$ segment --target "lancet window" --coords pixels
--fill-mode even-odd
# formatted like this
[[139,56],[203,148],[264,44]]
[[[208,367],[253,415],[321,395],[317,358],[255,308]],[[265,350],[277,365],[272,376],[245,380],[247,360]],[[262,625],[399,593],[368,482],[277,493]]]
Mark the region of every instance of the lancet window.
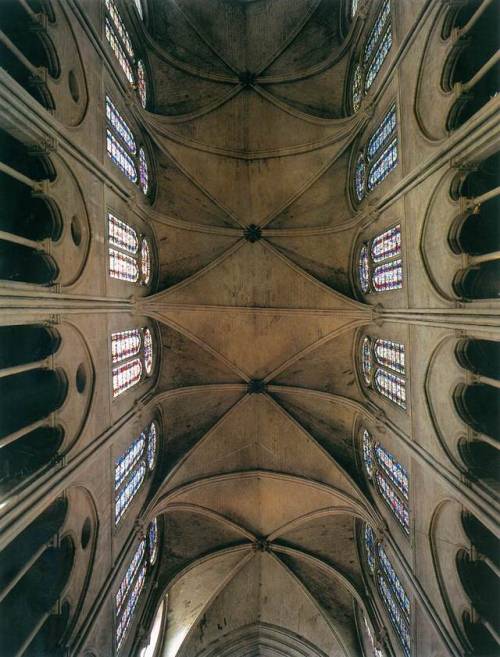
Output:
[[143,147],[137,148],[136,141],[130,127],[109,96],[106,96],[105,104],[106,112],[106,123],[107,127],[106,134],[107,154],[113,162],[132,183],[138,183],[145,196],[150,189],[149,172],[147,158]]
[[151,253],[148,241],[145,237],[140,236],[136,230],[110,212],[108,212],[108,232],[109,276],[113,278],[129,282],[147,285],[151,278]]
[[[130,85],[137,90],[138,95],[142,105],[145,109],[147,102],[147,89],[145,69],[143,61],[137,58],[132,45],[132,40],[121,16],[118,8],[114,0],[105,0],[105,7],[106,11],[105,22],[105,32],[106,38]],[[140,2],[136,1],[136,6],[142,19],[142,7]]]
[[361,291],[365,294],[375,292],[383,292],[402,288],[403,282],[403,267],[401,255],[401,229],[399,224],[385,231],[361,246],[358,263],[358,278]]
[[158,549],[158,528],[156,517],[149,525],[146,535],[140,542],[136,549],[125,574],[115,595],[115,611],[116,625],[115,638],[117,651],[121,650],[128,631],[132,624],[137,607],[146,582],[147,575],[155,562]]
[[[392,39],[391,0],[384,0],[377,16],[374,24],[366,40],[361,59],[355,66],[351,84],[351,102],[354,113],[359,109],[363,95],[367,93],[375,80],[392,46]],[[353,5],[351,5],[351,15],[354,16],[352,9]]]
[[410,600],[394,568],[381,543],[377,540],[371,527],[365,525],[364,537],[366,557],[370,574],[375,580],[376,586],[388,615],[398,637],[406,657],[411,657],[411,638],[410,634],[411,620]]
[[363,428],[362,435],[363,461],[367,476],[375,485],[379,493],[398,521],[405,532],[409,535],[409,509],[408,505],[409,485],[409,480],[407,468],[399,463],[392,453],[386,450],[380,442],[374,440],[367,430]]
[[398,158],[397,112],[394,104],[385,115],[379,125],[371,135],[366,145],[361,149],[356,161],[354,173],[354,189],[355,197],[358,202],[362,201],[364,197],[386,178],[389,173],[397,166]]
[[115,524],[119,523],[145,480],[148,472],[152,472],[156,461],[157,439],[157,427],[154,420],[129,446],[115,461]]
[[154,364],[154,353],[153,338],[149,328],[137,328],[113,333],[111,337],[111,350],[113,367],[112,378],[113,396],[116,397],[137,384],[152,373]]
[[378,338],[374,339],[365,335],[361,343],[361,368],[364,381],[367,387],[372,388],[383,396],[389,399],[402,408],[406,409],[406,383],[405,348],[404,344]]

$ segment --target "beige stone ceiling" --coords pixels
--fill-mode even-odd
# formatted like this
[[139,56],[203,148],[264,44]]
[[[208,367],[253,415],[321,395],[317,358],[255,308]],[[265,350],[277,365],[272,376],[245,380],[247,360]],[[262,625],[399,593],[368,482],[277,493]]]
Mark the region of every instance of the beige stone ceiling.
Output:
[[[165,514],[164,571],[159,585],[169,587],[169,615],[163,657],[266,657],[291,656],[350,657],[361,654],[355,628],[354,600],[363,603],[363,589],[355,536],[356,518],[377,520],[358,479],[353,436],[361,399],[352,355],[359,327],[371,320],[371,310],[354,299],[349,265],[357,229],[346,193],[346,174],[353,142],[367,117],[343,117],[342,102],[355,26],[346,25],[340,0],[152,0],[144,37],[154,83],[154,110],[145,116],[157,157],[157,189],[153,212],[160,268],[159,292],[143,302],[143,311],[160,321],[163,363],[159,383],[166,428],[169,473],[156,500],[156,510]],[[250,224],[261,228],[258,241],[247,240]]]

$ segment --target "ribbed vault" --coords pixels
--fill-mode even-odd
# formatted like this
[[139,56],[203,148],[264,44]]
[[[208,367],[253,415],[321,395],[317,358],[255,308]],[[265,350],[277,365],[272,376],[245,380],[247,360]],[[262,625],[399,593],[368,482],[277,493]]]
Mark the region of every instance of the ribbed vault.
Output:
[[341,0],[160,0],[152,0],[144,29],[154,90],[154,110],[144,114],[157,157],[157,189],[153,212],[159,263],[159,292],[141,302],[140,311],[161,323],[162,364],[157,393],[165,423],[169,473],[150,507],[151,513],[163,514],[165,531],[162,573],[158,584],[168,595],[168,612],[162,657],[350,657],[361,653],[356,627],[356,605],[365,605],[356,538],[357,520],[380,524],[358,481],[353,436],[362,402],[352,357],[359,327],[372,320],[372,310],[355,300],[349,275],[351,251],[357,228],[345,189],[351,148],[367,116],[344,116],[343,101],[351,44],[359,26],[348,22]]

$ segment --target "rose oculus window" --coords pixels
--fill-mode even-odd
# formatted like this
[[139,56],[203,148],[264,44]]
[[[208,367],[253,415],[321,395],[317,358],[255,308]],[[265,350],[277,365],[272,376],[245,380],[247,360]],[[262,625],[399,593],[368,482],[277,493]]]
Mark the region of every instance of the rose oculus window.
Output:
[[365,336],[361,342],[360,355],[361,368],[364,384],[404,409],[406,409],[406,380],[405,357],[405,348],[403,344],[379,338],[375,339]]
[[136,141],[132,130],[109,96],[107,95],[105,99],[106,121],[106,143],[108,155],[112,161],[131,182],[135,184],[139,181],[139,186],[146,196],[150,190],[149,169],[144,147],[137,148]]
[[408,503],[409,481],[407,469],[387,450],[378,441],[374,441],[371,435],[367,430],[363,428],[362,436],[363,463],[367,475],[370,481],[375,484],[377,490],[400,524],[406,534],[409,534],[409,510]]
[[[118,8],[114,0],[104,0],[106,13],[105,20],[105,36],[116,58],[130,85],[136,90],[143,108],[146,108],[147,102],[147,88],[145,67],[143,60],[137,59],[132,44],[132,40],[121,16]],[[142,6],[138,0],[136,0],[136,6],[142,20]]]
[[129,446],[115,461],[115,481],[114,485],[115,505],[115,524],[119,523],[145,480],[146,476],[154,470],[156,460],[157,442],[157,429],[156,424],[153,420],[149,426],[141,432],[140,436],[132,441]]
[[405,657],[411,657],[411,623],[410,600],[381,543],[377,541],[371,526],[365,525],[364,536],[365,553],[370,575],[374,578],[377,589],[389,618],[403,649]]
[[[115,595],[115,640],[117,653],[122,647],[125,639],[130,628],[149,573],[157,558],[151,559],[151,554],[157,554],[158,548],[158,533],[157,518],[150,523],[145,537],[140,542],[136,549],[125,574]],[[151,530],[153,524],[155,529]]]
[[384,292],[403,288],[403,267],[401,255],[401,229],[399,224],[385,231],[369,241],[362,244],[359,255],[358,264],[358,281],[363,294]]
[[144,236],[140,236],[136,230],[110,212],[108,212],[108,235],[109,273],[110,277],[127,282],[148,285],[151,279],[151,251],[148,241]]
[[[361,59],[355,66],[351,84],[351,103],[353,112],[357,112],[360,106],[363,95],[367,93],[374,82],[392,46],[393,37],[392,32],[391,5],[390,0],[384,0],[366,40]],[[357,2],[354,12],[352,3],[351,8],[351,19],[357,9]]]
[[116,332],[111,335],[112,373],[112,381],[113,397],[115,398],[137,384],[152,373],[154,364],[154,349],[151,331],[147,328],[138,329]]

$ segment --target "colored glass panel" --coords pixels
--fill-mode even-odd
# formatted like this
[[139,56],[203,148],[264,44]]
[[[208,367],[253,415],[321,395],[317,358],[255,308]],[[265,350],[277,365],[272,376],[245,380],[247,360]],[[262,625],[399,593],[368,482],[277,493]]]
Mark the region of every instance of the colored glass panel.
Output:
[[355,70],[352,83],[352,101],[353,111],[357,112],[361,104],[363,93],[363,70],[361,64],[358,63]]
[[374,471],[373,452],[373,442],[371,437],[366,428],[363,432],[363,458],[364,464],[367,474],[371,477]]
[[140,330],[136,329],[112,333],[111,340],[112,362],[116,363],[133,356],[139,353],[141,342]]
[[151,277],[151,253],[148,241],[144,239],[141,246],[141,273],[144,284],[149,284]]
[[376,339],[374,343],[374,351],[376,363],[392,369],[404,375],[405,369],[405,345],[388,340],[380,339]]
[[134,77],[131,65],[127,56],[110,21],[106,17],[105,24],[105,32],[106,38],[110,45],[130,85],[134,83]]
[[408,619],[410,616],[410,600],[393,567],[382,545],[378,543],[377,547],[378,557],[383,571],[405,614]]
[[375,373],[375,387],[381,394],[403,408],[406,408],[406,388],[404,379],[391,373],[381,369],[377,369]]
[[149,329],[145,328],[143,335],[143,344],[144,362],[146,373],[147,375],[151,374],[153,367],[153,342],[152,335]]
[[410,657],[411,653],[411,645],[409,628],[402,613],[393,593],[385,579],[380,573],[377,578],[378,586],[382,599],[387,610],[391,621],[401,642],[406,657]]
[[395,139],[382,153],[376,161],[372,165],[369,172],[367,186],[369,191],[373,190],[377,185],[381,183],[392,170],[397,166],[398,158],[398,154],[397,139]]
[[109,241],[111,245],[134,255],[137,254],[139,247],[139,242],[136,231],[130,226],[110,213],[108,213],[108,229]]
[[136,145],[133,134],[126,121],[118,111],[108,96],[106,96],[106,117],[109,124],[124,143],[130,153],[135,154],[136,150]]
[[401,254],[401,233],[400,224],[385,231],[373,239],[371,246],[371,256],[373,261],[377,263],[390,258],[397,256]]
[[148,530],[149,559],[150,566],[154,564],[156,560],[158,551],[158,525],[157,518],[154,518],[149,525]]
[[370,279],[369,272],[369,256],[368,249],[367,245],[363,245],[360,251],[358,270],[359,280],[361,289],[363,293],[367,293],[369,290],[369,283]]
[[370,32],[368,36],[366,45],[364,51],[364,59],[365,65],[370,60],[373,53],[387,22],[390,17],[390,13],[391,9],[390,0],[385,0]]
[[132,589],[117,623],[116,637],[117,649],[119,650],[130,627],[137,604],[141,593],[144,587],[146,572],[146,564],[143,564],[135,581]]
[[146,76],[144,64],[142,60],[139,60],[137,67],[137,89],[141,102],[142,107],[146,109],[147,99],[147,95]]
[[358,157],[356,164],[355,171],[355,189],[357,200],[360,201],[364,198],[365,194],[366,180],[366,166],[363,153],[361,153]]
[[115,500],[115,524],[117,524],[123,516],[140,488],[144,480],[146,472],[146,467],[143,461],[140,461],[126,483],[121,489]]
[[145,554],[146,544],[145,538],[139,544],[122,581],[115,597],[116,609],[119,612],[128,593],[133,583],[142,561]]
[[365,524],[364,536],[366,553],[367,560],[369,568],[371,573],[373,573],[375,569],[375,537],[374,533],[372,529],[369,525]]
[[405,531],[407,533],[409,533],[409,512],[406,505],[395,492],[392,486],[383,475],[382,476],[378,471],[375,478],[376,478],[377,487],[382,497],[390,509]]
[[135,183],[137,180],[137,173],[134,161],[126,151],[125,149],[109,129],[107,131],[107,151],[110,158],[127,177],[130,181]]
[[147,461],[149,469],[153,470],[156,461],[157,439],[157,427],[155,422],[152,422],[149,429],[148,441],[147,450]]
[[402,261],[399,259],[394,261],[377,266],[373,272],[372,281],[375,291],[380,292],[388,291],[402,288],[403,280],[403,274]]
[[357,11],[358,7],[358,0],[351,0],[351,17],[352,19],[355,15]]
[[376,443],[374,447],[374,452],[377,463],[404,496],[408,500],[409,485],[408,474],[406,467],[399,463],[395,457],[379,443]]
[[362,343],[362,369],[364,378],[366,383],[369,384],[371,380],[373,365],[371,347],[370,341],[368,337],[365,337]]
[[134,468],[143,455],[146,445],[146,437],[143,431],[139,437],[132,442],[125,452],[120,455],[115,461],[115,490],[117,490]]
[[365,82],[365,92],[368,91],[375,80],[392,46],[392,30],[390,26],[377,49],[376,53],[366,73]]
[[139,269],[136,260],[132,257],[110,248],[109,251],[109,268],[110,276],[113,278],[130,282],[137,282],[139,278]]
[[139,171],[140,185],[142,190],[144,194],[147,194],[149,190],[149,175],[147,161],[145,153],[142,147],[139,151]]
[[115,368],[113,368],[112,375],[113,396],[115,397],[121,394],[135,385],[140,381],[142,373],[142,366],[141,361],[137,358],[134,359]]
[[391,135],[396,128],[396,109],[394,105],[382,120],[381,124],[373,134],[368,143],[367,148],[367,156],[369,161],[372,160],[379,150]]
[[114,27],[122,42],[130,58],[134,59],[134,52],[129,34],[124,24],[114,0],[105,0],[106,7],[111,17]]

